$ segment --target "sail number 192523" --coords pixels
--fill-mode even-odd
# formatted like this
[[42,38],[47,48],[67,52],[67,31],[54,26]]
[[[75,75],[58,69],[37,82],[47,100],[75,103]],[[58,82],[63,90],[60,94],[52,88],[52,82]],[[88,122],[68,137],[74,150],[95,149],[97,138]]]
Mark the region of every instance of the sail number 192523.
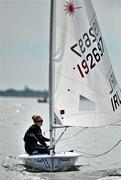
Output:
[[77,67],[82,78],[83,78],[89,73],[91,69],[93,69],[100,60],[104,53],[104,47],[102,38],[100,34],[96,19],[93,22],[93,23],[88,32],[84,33],[77,43],[72,46],[71,49],[77,56],[81,58],[81,60],[79,64],[77,64]]

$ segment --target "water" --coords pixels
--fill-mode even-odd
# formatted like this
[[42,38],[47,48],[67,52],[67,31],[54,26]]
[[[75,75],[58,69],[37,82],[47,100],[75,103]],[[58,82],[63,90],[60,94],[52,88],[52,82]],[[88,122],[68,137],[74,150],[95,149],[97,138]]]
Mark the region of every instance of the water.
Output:
[[[73,180],[71,179],[80,180],[93,180],[108,176],[106,179],[115,179],[121,176],[121,143],[116,147],[109,153],[105,155],[96,158],[92,157],[84,157],[88,155],[82,153],[83,156],[80,157],[77,163],[78,169],[70,171],[62,172],[50,173],[44,172],[40,173],[32,169],[26,168],[18,158],[18,155],[24,153],[23,141],[22,139],[26,130],[32,123],[31,116],[35,113],[41,114],[44,120],[43,128],[42,129],[46,136],[50,135],[49,134],[48,127],[49,127],[48,120],[48,103],[38,103],[37,99],[31,98],[0,98],[0,175],[0,179],[5,180],[66,180]],[[86,129],[76,136],[73,137],[76,133],[80,131],[80,128],[69,128],[65,133],[62,140],[59,141],[56,148],[56,152],[73,149],[76,150],[80,150],[83,152],[94,154],[100,154],[108,150],[116,144],[121,138],[121,126],[111,126],[113,127],[90,129]],[[56,133],[59,137],[60,131],[59,129]],[[71,137],[70,139],[66,139],[67,137]]]

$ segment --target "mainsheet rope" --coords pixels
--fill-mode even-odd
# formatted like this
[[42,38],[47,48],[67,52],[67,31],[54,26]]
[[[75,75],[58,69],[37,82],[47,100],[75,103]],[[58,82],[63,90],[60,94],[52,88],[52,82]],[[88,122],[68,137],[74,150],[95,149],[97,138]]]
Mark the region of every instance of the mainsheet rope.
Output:
[[[74,137],[79,134],[86,129],[88,128],[86,127],[84,128],[79,131],[75,134],[67,138],[60,139],[63,135],[67,129],[69,127],[66,127],[63,132],[62,132],[58,138],[58,139],[55,140],[55,144],[53,145],[56,145],[59,140],[65,140],[70,139]],[[54,135],[55,135],[55,134],[54,133]],[[55,137],[54,136],[54,138],[55,138]]]
[[82,156],[90,158],[94,158],[105,155],[106,154],[110,152],[111,151],[121,143],[121,138],[113,147],[103,153],[99,154],[96,155],[96,154],[87,153],[79,150],[75,150],[81,153],[85,154],[86,155],[82,155]]
[[[79,152],[84,154],[81,156],[91,158],[96,158],[104,155],[108,153],[118,146],[121,142],[121,138],[115,145],[108,150],[100,154],[93,154],[84,152],[79,150],[74,150]],[[86,127],[82,129],[72,136],[69,136],[71,137],[61,139],[61,140],[65,140],[70,139],[74,137],[86,129],[88,128]],[[67,126],[65,129],[66,130],[64,130],[56,141],[55,144],[56,145],[59,140],[65,132],[67,130]],[[114,126],[113,124],[112,126]]]
[[71,136],[70,137],[61,139],[62,140],[67,140],[72,138],[79,134],[86,129],[88,128],[86,127],[82,129],[78,131],[78,132]]

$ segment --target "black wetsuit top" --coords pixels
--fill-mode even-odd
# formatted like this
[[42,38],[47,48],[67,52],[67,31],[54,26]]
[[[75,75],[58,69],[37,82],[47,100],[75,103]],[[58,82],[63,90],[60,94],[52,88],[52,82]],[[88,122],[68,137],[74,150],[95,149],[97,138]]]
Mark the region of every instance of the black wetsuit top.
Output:
[[40,127],[34,124],[26,131],[24,138],[25,144],[25,149],[28,154],[32,154],[32,153],[36,148],[38,144],[37,143],[38,141],[41,145],[46,146],[46,142],[44,141],[48,141],[50,140],[42,135],[42,131]]

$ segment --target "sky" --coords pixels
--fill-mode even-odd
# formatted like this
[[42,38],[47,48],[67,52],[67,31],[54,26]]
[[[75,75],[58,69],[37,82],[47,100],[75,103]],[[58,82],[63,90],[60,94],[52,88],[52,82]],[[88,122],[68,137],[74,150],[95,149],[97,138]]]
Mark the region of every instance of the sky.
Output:
[[[10,88],[18,89],[22,89],[26,86],[36,90],[43,90],[48,89],[48,75],[49,53],[49,26],[50,4],[50,0],[0,0],[0,89],[4,90]],[[121,88],[121,18],[121,0],[92,0],[93,5],[95,9],[96,13],[107,48],[109,56],[111,60],[115,74]]]

